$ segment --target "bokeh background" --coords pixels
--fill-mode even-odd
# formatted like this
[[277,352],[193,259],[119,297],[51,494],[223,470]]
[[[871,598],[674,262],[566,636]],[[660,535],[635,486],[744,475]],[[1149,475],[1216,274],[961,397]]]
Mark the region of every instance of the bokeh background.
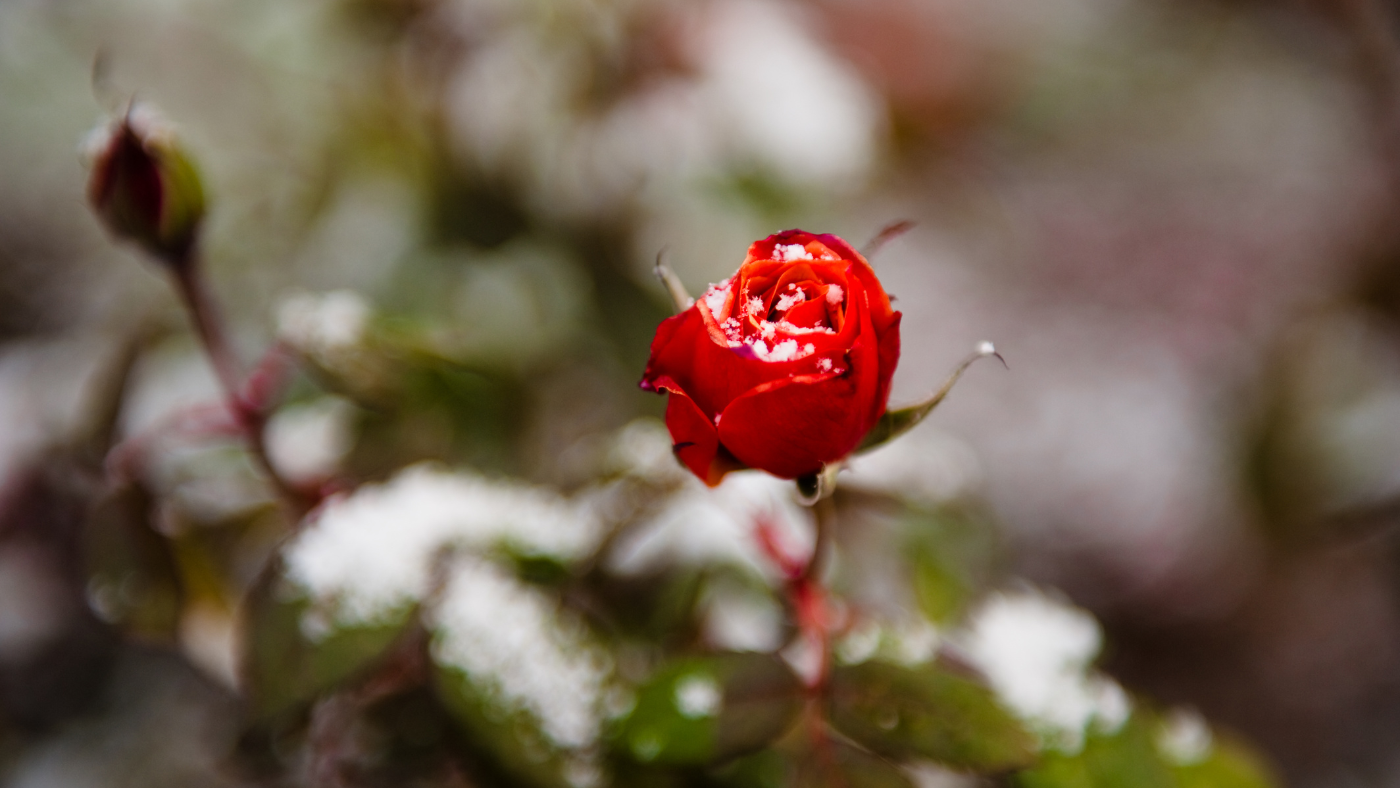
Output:
[[[93,460],[72,448],[107,430],[160,443],[142,494],[158,499],[167,532],[202,534],[195,542],[246,584],[280,531],[252,506],[266,492],[227,444],[214,446],[156,430],[218,392],[161,272],[132,248],[112,242],[84,203],[83,138],[136,100],[159,106],[200,166],[212,199],[203,249],[242,360],[251,365],[277,338],[302,350],[313,372],[302,374],[273,426],[273,456],[291,474],[379,479],[412,461],[432,457],[570,491],[594,474],[606,436],[641,417],[660,417],[662,398],[636,389],[654,327],[670,310],[650,270],[662,253],[693,293],[733,272],[750,241],[795,225],[862,244],[895,220],[914,226],[872,259],[904,315],[904,349],[893,402],[911,402],[934,388],[978,340],[993,340],[1010,364],[974,366],[947,403],[901,443],[851,473],[929,501],[976,500],[1013,574],[1057,590],[1098,617],[1106,636],[1101,666],[1131,690],[1199,709],[1212,722],[1247,735],[1297,787],[1400,785],[1400,10],[1384,0],[9,0],[0,4],[0,754],[16,785],[103,784],[127,751],[202,775],[209,742],[224,741],[235,702],[228,592],[186,581],[182,603],[127,606],[145,616],[134,627],[173,647],[131,650],[102,623],[121,617],[128,586],[101,584],[73,538]],[[354,355],[370,324],[383,349],[373,358]],[[125,392],[114,420],[100,418],[104,392]],[[127,499],[102,504],[117,511],[152,501]]]

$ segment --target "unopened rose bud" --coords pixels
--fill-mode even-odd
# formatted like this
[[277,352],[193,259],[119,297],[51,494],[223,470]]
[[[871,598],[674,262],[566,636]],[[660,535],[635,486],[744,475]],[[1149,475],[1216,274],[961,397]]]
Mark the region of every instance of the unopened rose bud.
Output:
[[204,214],[204,194],[198,173],[180,149],[172,133],[149,114],[138,110],[129,113],[119,121],[95,132],[91,144],[92,170],[88,187],[88,198],[94,210],[114,235],[134,241],[167,264],[180,265],[187,260],[196,240],[199,226]]

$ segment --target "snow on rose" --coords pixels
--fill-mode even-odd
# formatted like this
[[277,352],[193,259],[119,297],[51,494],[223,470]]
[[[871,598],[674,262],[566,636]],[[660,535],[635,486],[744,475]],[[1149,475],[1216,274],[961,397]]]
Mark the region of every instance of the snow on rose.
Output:
[[641,387],[670,395],[665,417],[678,459],[697,476],[713,486],[729,471],[753,467],[787,479],[812,474],[852,451],[885,411],[893,372],[898,359],[900,313],[893,310],[888,297],[865,258],[840,237],[791,229],[753,243],[737,274],[713,286],[688,309],[662,322],[657,331]]

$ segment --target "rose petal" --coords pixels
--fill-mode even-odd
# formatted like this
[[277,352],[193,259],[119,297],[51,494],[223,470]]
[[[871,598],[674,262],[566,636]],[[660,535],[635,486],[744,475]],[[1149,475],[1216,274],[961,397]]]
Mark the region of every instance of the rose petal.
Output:
[[[789,230],[754,243],[738,272],[729,280],[727,305],[713,316],[706,301],[662,323],[654,341],[642,387],[671,392],[666,416],[680,460],[707,483],[716,484],[726,471],[746,465],[790,478],[813,472],[851,452],[883,413],[900,350],[900,318],[867,261],[839,237]],[[777,323],[767,319],[782,298],[800,289],[805,297],[801,303],[787,297]],[[779,362],[764,358],[793,356],[792,340],[803,358]],[[755,352],[756,340],[763,339],[768,353]]]
[[886,409],[893,375],[899,358],[901,346],[899,329],[903,313],[894,312],[887,329],[880,339],[878,351],[879,362],[878,385],[874,400],[879,404],[875,419]]
[[669,393],[665,420],[673,441],[673,453],[691,472],[711,486],[717,485],[726,471],[738,469],[726,451],[722,458],[717,429],[689,396],[670,377],[663,377],[656,381],[656,389]]
[[785,320],[795,326],[805,328],[827,326],[828,307],[824,300],[810,300],[795,305],[785,314]]
[[722,415],[719,426],[720,441],[740,462],[783,478],[794,478],[820,470],[823,464],[848,454],[859,439],[864,418],[852,410],[851,401],[856,382],[853,377],[830,373],[777,380],[756,388],[733,401]]
[[663,321],[653,342],[651,357],[642,382],[644,388],[657,389],[662,375],[670,378],[687,393],[707,416],[713,417],[736,397],[770,380],[817,372],[817,361],[824,350],[832,349],[838,338],[823,333],[804,338],[818,349],[815,355],[788,362],[765,362],[754,358],[748,346],[732,348],[717,341],[702,309],[698,306]]
[[875,423],[885,408],[886,400],[877,400],[881,387],[881,374],[879,336],[874,332],[868,293],[859,288],[853,297],[859,298],[859,332],[848,355],[851,370],[849,374],[856,378],[856,391],[847,406],[862,419],[856,429],[854,439],[840,456],[851,451]]

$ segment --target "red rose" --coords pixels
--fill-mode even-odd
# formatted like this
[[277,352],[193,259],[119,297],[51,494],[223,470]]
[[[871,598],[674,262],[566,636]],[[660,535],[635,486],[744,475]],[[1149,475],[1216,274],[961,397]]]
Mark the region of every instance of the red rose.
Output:
[[735,276],[712,287],[694,305],[659,325],[641,387],[669,394],[666,420],[678,459],[707,484],[716,485],[727,471],[750,467],[787,479],[814,473],[851,452],[885,411],[892,375],[898,359],[900,318],[865,258],[839,237],[789,230],[755,242]]

